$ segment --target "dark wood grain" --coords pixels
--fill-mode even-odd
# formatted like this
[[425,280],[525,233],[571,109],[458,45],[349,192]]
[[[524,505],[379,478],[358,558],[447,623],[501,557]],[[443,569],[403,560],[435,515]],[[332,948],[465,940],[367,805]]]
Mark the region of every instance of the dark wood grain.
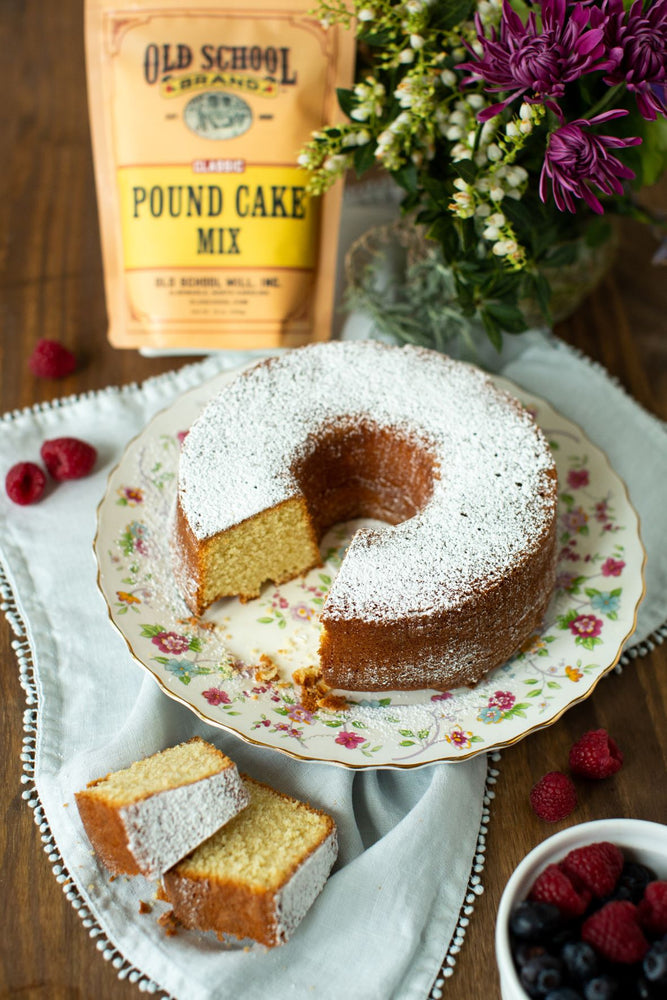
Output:
[[[3,53],[2,152],[0,159],[0,412],[57,397],[142,379],[185,363],[174,358],[150,359],[108,347],[86,100],[81,0],[3,0],[0,18],[0,45]],[[488,838],[484,894],[479,898],[453,978],[445,984],[444,999],[498,996],[493,943],[494,919],[502,887],[521,856],[555,829],[538,821],[529,810],[527,796],[531,784],[548,769],[563,768],[571,741],[587,728],[603,726],[614,734],[626,752],[626,765],[613,780],[584,789],[574,820],[626,815],[667,822],[667,645],[600,682],[593,698],[567,712],[560,722],[503,752]],[[0,734],[0,998],[137,1000],[138,987],[118,980],[111,965],[104,961],[54,878],[30,810],[22,798],[21,767],[22,723],[26,700],[19,684],[12,632],[3,618],[0,622],[0,695],[3,701]],[[662,419],[667,418],[667,269],[657,270],[649,265],[656,239],[635,224],[625,224],[618,263],[599,289],[557,333],[606,367],[637,400]],[[44,335],[62,341],[83,360],[78,372],[58,384],[33,378],[26,364],[35,342]],[[665,189],[647,193],[666,205]]]

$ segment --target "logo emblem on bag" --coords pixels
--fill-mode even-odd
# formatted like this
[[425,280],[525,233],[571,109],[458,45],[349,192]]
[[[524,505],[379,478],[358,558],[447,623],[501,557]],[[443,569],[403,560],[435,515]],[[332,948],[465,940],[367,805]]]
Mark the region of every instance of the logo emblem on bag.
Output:
[[219,91],[209,91],[198,94],[186,104],[183,114],[183,119],[188,128],[200,137],[216,140],[222,140],[234,138],[246,132],[252,124],[252,111],[246,102],[237,95]]

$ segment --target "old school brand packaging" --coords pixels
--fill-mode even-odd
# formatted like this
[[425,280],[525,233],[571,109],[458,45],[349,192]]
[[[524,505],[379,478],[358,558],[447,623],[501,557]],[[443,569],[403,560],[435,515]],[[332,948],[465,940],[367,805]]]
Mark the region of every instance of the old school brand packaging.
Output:
[[350,84],[353,66],[353,32],[325,29],[308,11],[308,4],[276,0],[260,5],[204,2],[191,5],[162,0],[124,5],[103,0],[86,0],[86,48],[89,100],[101,232],[110,341],[118,347],[208,350],[218,348],[292,346],[329,337],[341,193],[339,188],[321,198],[311,198],[306,190],[307,176],[296,160],[310,134],[337,113],[336,88]]

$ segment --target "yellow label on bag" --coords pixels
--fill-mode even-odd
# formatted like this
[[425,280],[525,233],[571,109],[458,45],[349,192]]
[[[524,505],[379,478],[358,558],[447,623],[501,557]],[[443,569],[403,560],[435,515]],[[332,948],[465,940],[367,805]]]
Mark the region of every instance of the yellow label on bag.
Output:
[[306,193],[307,173],[297,165],[298,154],[313,132],[337,113],[335,88],[349,84],[352,75],[353,32],[324,29],[300,2],[268,0],[259,7],[201,0],[195,8],[175,0],[146,0],[125,9],[109,0],[86,0],[86,46],[91,117],[111,342],[117,345],[191,348],[280,346],[328,337],[335,269],[340,189],[313,200]]
[[132,167],[118,170],[118,179],[125,269],[213,266],[227,268],[313,268],[316,260],[316,216],[306,192],[304,172],[298,168],[254,166],[239,173],[198,175],[194,177],[190,167]]

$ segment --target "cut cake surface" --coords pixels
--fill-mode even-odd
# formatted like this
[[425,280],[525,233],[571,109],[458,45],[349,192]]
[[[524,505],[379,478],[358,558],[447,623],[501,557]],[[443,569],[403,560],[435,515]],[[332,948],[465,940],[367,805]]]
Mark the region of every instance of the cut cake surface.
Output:
[[109,871],[116,874],[159,876],[245,807],[248,796],[234,763],[219,750],[202,739],[196,738],[133,763],[128,767],[91,782],[74,796],[86,832],[96,852]]

